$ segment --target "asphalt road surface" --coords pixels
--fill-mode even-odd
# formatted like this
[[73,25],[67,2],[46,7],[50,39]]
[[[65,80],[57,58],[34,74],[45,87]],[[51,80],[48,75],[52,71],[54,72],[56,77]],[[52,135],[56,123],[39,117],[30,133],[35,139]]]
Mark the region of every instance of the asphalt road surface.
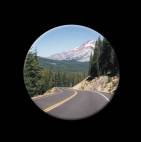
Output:
[[94,114],[100,110],[109,102],[109,98],[107,97],[107,93],[106,95],[102,93],[98,92],[82,91],[77,90],[68,88],[58,88],[62,91],[50,96],[44,96],[33,100],[37,106],[47,113],[51,115],[52,116],[63,119],[79,119],[88,117]]

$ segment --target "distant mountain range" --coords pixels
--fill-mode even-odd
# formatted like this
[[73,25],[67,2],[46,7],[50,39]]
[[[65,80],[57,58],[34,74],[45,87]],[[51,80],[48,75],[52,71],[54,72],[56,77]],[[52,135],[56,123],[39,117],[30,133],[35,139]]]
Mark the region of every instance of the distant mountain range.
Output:
[[49,68],[55,71],[72,72],[81,72],[88,73],[89,65],[90,56],[93,51],[94,45],[95,45],[95,41],[93,40],[91,40],[86,42],[79,47],[71,49],[65,52],[55,54],[45,58],[46,57],[40,57],[38,56],[39,61],[40,65],[46,68]]
[[90,40],[83,44],[79,47],[71,49],[65,52],[54,54],[46,58],[53,60],[61,60],[59,61],[64,60],[74,60],[80,62],[88,62],[90,58],[91,52],[93,52],[93,47],[94,49],[95,42],[94,40]]

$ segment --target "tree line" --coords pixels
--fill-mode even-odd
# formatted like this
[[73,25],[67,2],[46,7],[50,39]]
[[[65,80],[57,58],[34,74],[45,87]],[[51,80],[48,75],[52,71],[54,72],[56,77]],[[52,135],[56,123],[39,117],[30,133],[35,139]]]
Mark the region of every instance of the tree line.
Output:
[[[86,77],[87,77],[87,73],[81,72],[69,72],[53,70],[52,68],[45,68],[39,64],[39,59],[37,55],[37,51],[33,52],[30,51],[27,55],[24,67],[24,79],[25,85],[28,91],[28,93],[31,97],[42,94],[53,87],[71,87],[78,83]],[[108,42],[106,38],[101,39],[100,37],[96,40],[95,45],[95,47],[90,57],[89,68],[88,74],[90,80],[96,77],[103,75],[113,76],[119,74],[119,67],[118,63],[117,58],[113,49],[112,48],[111,44]]]
[[89,68],[89,73],[88,73],[91,79],[92,79],[99,76],[104,75],[112,76],[120,74],[119,73],[119,66],[115,52],[112,47],[108,40],[105,38],[101,39],[99,36],[98,40],[96,40],[95,44],[95,48],[94,48],[92,53],[90,57]]
[[30,51],[27,55],[24,67],[24,79],[25,85],[27,89],[28,93],[31,97],[43,94],[45,92],[53,87],[71,87],[78,83],[82,80],[87,76],[87,74],[83,72],[65,72],[54,70],[53,70],[50,68],[45,68],[40,65],[38,59],[37,52],[32,52]]

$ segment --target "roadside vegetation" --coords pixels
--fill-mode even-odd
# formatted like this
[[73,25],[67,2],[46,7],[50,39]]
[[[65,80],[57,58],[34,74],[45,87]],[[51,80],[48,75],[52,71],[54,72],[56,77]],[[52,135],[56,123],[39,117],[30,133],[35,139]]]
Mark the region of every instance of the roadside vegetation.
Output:
[[110,94],[114,94],[117,88],[119,81],[119,66],[117,58],[115,52],[112,47],[111,45],[105,38],[103,39],[98,38],[98,39],[95,44],[95,47],[93,53],[95,54],[91,54],[90,58],[89,67],[89,73],[88,77],[73,87],[74,89],[91,91],[95,91],[104,92]]
[[[51,60],[47,60],[49,63],[45,62],[45,59],[41,59],[43,58],[37,56],[37,51],[33,52],[28,52],[25,63],[24,68],[24,79],[25,85],[30,96],[31,97],[41,95],[45,93],[47,91],[54,87],[73,87],[84,79],[86,78],[87,82],[89,82],[96,78],[98,78],[101,76],[106,76],[113,77],[115,76],[119,78],[119,67],[116,55],[110,43],[104,38],[102,39],[99,37],[95,43],[95,47],[93,52],[91,52],[95,54],[91,54],[90,59],[88,72],[81,70],[82,66],[77,63],[76,72],[74,68],[70,68],[70,66],[68,66],[68,62],[64,61],[63,65],[61,63],[60,67],[61,66],[57,71],[57,68],[52,68],[50,64],[49,66],[50,61]],[[43,61],[41,65],[39,61]],[[80,86],[84,89],[86,88],[82,86]],[[74,60],[70,62],[74,63]],[[94,88],[93,86],[89,88]],[[96,84],[98,83],[94,83],[92,84]],[[110,82],[109,80],[108,83]],[[111,90],[113,89],[112,87]]]
[[112,47],[108,40],[105,38],[101,39],[100,36],[97,41],[95,43],[94,54],[91,54],[90,58],[89,69],[89,76],[91,76],[87,79],[90,80],[91,80],[95,78],[95,77],[104,76],[102,75],[113,76],[119,76],[119,66],[117,58],[115,52]]
[[76,72],[69,70],[71,71],[66,72],[65,70],[63,71],[55,70],[50,67],[49,68],[41,66],[39,62],[39,59],[37,55],[37,52],[29,52],[27,55],[24,67],[24,77],[25,85],[27,89],[28,93],[31,97],[43,94],[45,92],[53,87],[71,87],[83,80],[86,76],[87,78],[87,73],[85,72]]

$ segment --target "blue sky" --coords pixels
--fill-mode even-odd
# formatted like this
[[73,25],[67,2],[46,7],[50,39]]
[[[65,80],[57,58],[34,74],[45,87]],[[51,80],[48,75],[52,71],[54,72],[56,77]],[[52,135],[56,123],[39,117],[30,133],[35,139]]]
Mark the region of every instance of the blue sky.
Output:
[[46,32],[39,37],[32,45],[30,50],[32,51],[36,49],[35,48],[37,49],[38,56],[47,57],[53,54],[63,52],[73,48],[78,47],[82,44],[89,40],[96,40],[100,35],[102,38],[102,35],[101,35],[95,31],[89,28],[84,26],[74,25],[63,25],[65,26],[60,26],[52,29]]

